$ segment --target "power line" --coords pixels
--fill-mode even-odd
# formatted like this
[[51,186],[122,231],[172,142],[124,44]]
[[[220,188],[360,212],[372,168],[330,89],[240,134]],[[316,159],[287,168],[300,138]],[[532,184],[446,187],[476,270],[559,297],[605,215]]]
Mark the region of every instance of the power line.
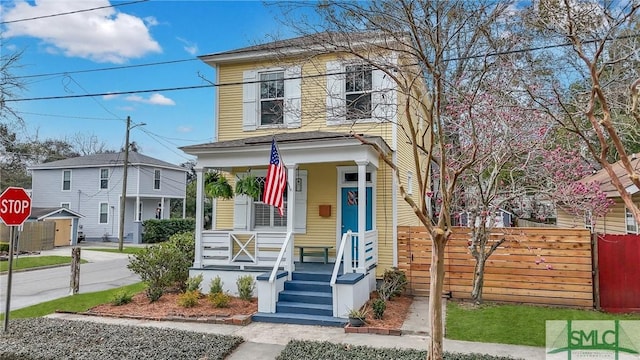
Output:
[[30,75],[19,76],[13,77],[16,79],[22,79],[39,77],[54,76],[67,75],[72,74],[85,73],[105,71],[118,70],[134,68],[147,67],[152,66],[172,64],[176,63],[196,61],[200,59],[194,58],[184,59],[172,60],[160,62],[149,63],[133,65],[126,65],[110,67],[92,69],[80,70],[68,71],[49,73]]
[[98,117],[78,116],[69,115],[55,114],[47,114],[30,112],[16,111],[17,114],[31,115],[49,117],[53,117],[71,119],[88,120],[111,121],[122,121],[125,119],[121,118],[102,118]]
[[28,21],[54,17],[73,14],[92,11],[119,6],[129,5],[148,1],[150,0],[138,0],[130,2],[111,5],[92,8],[77,10],[68,12],[52,14],[39,16],[35,17],[20,19],[0,22],[0,24],[7,24]]

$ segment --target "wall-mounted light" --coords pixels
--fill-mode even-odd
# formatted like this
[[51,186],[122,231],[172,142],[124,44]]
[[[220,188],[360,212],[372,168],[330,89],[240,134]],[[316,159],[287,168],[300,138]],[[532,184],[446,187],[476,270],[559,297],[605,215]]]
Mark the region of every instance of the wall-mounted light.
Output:
[[301,192],[302,190],[302,178],[297,177],[296,180],[295,188],[296,192]]

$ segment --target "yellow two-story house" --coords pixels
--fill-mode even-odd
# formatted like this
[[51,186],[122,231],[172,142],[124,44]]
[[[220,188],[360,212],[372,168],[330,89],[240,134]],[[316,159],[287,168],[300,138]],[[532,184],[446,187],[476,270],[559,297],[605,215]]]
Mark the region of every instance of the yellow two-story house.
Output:
[[[411,209],[399,196],[398,181],[402,181],[408,193],[417,192],[411,147],[400,125],[406,120],[395,83],[381,70],[363,61],[336,51],[326,51],[309,45],[309,36],[201,56],[200,59],[215,69],[217,89],[215,99],[216,142],[183,147],[185,152],[197,157],[197,182],[196,257],[190,275],[204,274],[204,284],[219,276],[228,292],[236,292],[236,277],[250,274],[256,278],[259,313],[254,316],[254,320],[335,325],[343,325],[350,309],[357,309],[366,302],[383,272],[397,264],[397,227],[401,225],[417,225],[417,220]],[[203,214],[203,202],[206,196],[204,174],[211,170],[223,172],[231,184],[249,174],[255,176],[263,191],[274,138],[287,175],[287,184],[284,194],[284,214],[257,198],[237,194],[232,200],[214,199],[213,214]],[[399,170],[399,178],[380,158],[380,150],[392,158]],[[388,52],[382,54],[388,61],[398,62],[396,54]],[[213,218],[206,228],[203,219],[206,215]],[[377,146],[366,145],[354,133]]]

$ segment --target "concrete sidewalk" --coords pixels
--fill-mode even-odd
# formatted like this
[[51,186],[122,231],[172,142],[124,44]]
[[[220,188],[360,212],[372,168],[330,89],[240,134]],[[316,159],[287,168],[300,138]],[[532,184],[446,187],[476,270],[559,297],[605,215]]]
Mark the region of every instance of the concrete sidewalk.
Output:
[[[335,343],[368,346],[379,348],[399,348],[427,350],[428,331],[426,327],[428,323],[428,299],[419,297],[414,300],[406,320],[402,327],[402,336],[394,336],[371,334],[347,333],[341,328],[297,325],[262,323],[255,322],[245,326],[145,320],[135,320],[67,314],[53,314],[48,317],[73,320],[92,321],[122,325],[145,326],[177,329],[207,333],[242,336],[245,340],[228,359],[235,360],[253,359],[260,360],[274,360],[290,340],[328,341]],[[532,360],[545,359],[545,349],[536,347],[470,342],[444,339],[444,351],[463,353],[478,353]]]

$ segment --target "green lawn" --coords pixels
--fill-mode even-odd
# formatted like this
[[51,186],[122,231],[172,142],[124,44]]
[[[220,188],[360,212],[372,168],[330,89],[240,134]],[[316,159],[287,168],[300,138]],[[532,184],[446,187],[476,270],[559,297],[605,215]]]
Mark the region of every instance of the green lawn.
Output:
[[610,314],[596,311],[524,305],[505,305],[489,304],[483,305],[478,308],[473,308],[450,300],[447,304],[446,329],[446,337],[450,339],[483,342],[538,346],[545,346],[545,320],[552,320],[640,320],[640,314]]
[[[18,270],[35,268],[47,266],[71,264],[71,256],[26,256],[24,257],[20,257],[14,258],[13,265],[13,270]],[[0,272],[8,271],[8,261],[2,261],[0,264]],[[81,263],[85,263],[87,262],[81,259]]]
[[[126,291],[133,294],[143,291],[145,286],[142,282],[118,288],[103,291],[73,295],[39,304],[16,310],[10,312],[10,319],[21,318],[41,317],[53,313],[58,310],[66,311],[79,312],[86,311],[95,306],[110,302],[116,293],[122,291]],[[0,319],[4,319],[4,314],[0,314]]]
[[124,247],[122,251],[120,251],[116,248],[87,248],[83,250],[96,251],[115,253],[133,254],[132,255],[138,254],[146,248],[144,247]]

